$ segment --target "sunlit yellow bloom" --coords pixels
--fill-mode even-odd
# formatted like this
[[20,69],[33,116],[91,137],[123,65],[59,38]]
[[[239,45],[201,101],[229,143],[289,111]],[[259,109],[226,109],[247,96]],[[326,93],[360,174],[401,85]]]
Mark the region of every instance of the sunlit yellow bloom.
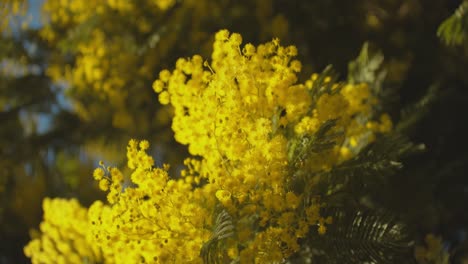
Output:
[[[310,235],[310,228],[316,228],[319,235],[326,235],[327,225],[332,224],[333,218],[320,215],[322,204],[319,196],[306,199],[303,192],[290,187],[298,169],[311,173],[330,170],[335,166],[354,157],[380,133],[391,131],[392,124],[388,114],[376,115],[373,111],[377,100],[367,84],[336,84],[331,77],[320,78],[315,73],[302,84],[297,75],[303,66],[295,58],[298,49],[293,46],[282,47],[279,39],[256,46],[249,44],[242,46],[242,35],[221,29],[215,36],[211,61],[206,61],[199,55],[178,59],[173,70],[162,70],[153,85],[162,104],[170,104],[174,112],[172,127],[177,141],[188,146],[191,157],[183,162],[186,167],[178,177],[169,176],[167,164],[160,168],[156,167],[154,160],[148,153],[150,146],[148,141],[130,140],[127,149],[127,171],[102,165],[92,173],[101,189],[107,191],[107,203],[97,201],[88,209],[89,227],[94,243],[102,252],[103,259],[110,263],[202,263],[200,252],[204,244],[220,235],[226,244],[226,257],[241,263],[271,263],[283,261],[300,249],[299,239]],[[329,131],[337,135],[334,147],[297,154],[294,148],[302,148],[315,138],[320,128],[332,119],[335,124]],[[218,223],[219,217],[213,215],[220,207],[230,223]],[[85,71],[93,72],[95,60],[86,61]],[[43,241],[44,246],[52,248],[48,240]],[[222,230],[235,230],[234,236]],[[61,250],[68,253],[69,247],[63,246]],[[323,93],[323,85],[331,88]],[[315,188],[312,183],[306,188]]]

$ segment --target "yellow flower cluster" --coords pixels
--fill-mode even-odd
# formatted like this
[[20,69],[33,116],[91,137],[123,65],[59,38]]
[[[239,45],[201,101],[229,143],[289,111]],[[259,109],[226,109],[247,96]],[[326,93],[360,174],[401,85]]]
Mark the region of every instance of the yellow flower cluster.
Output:
[[210,230],[206,228],[211,225],[211,211],[214,206],[214,196],[204,195],[210,189],[202,188],[194,190],[190,182],[185,179],[174,180],[169,178],[167,171],[168,167],[160,168],[154,168],[153,159],[144,152],[149,146],[149,142],[131,140],[127,149],[128,167],[133,170],[131,177],[131,184],[124,185],[120,171],[115,168],[104,169],[100,168],[96,169],[94,175],[97,180],[107,182],[102,189],[109,190],[107,198],[110,205],[105,205],[101,202],[96,202],[89,208],[89,217],[94,240],[102,251],[107,263],[200,263],[199,255],[201,247],[210,238]]
[[[215,35],[211,63],[204,61],[200,55],[178,60],[174,71],[162,70],[153,85],[162,104],[171,104],[174,110],[173,127],[176,140],[187,145],[193,157],[185,160],[186,168],[178,178],[168,176],[168,165],[156,169],[152,157],[147,154],[150,142],[131,140],[127,148],[127,164],[132,173],[127,179],[119,169],[101,166],[95,170],[93,175],[102,190],[108,191],[107,204],[97,201],[88,210],[89,235],[100,250],[105,263],[201,263],[205,253],[221,239],[221,257],[242,263],[271,263],[283,261],[300,249],[299,240],[315,230],[318,235],[326,235],[327,225],[332,224],[332,218],[320,215],[320,210],[324,205],[319,198],[291,188],[290,181],[297,170],[315,171],[326,170],[354,156],[378,134],[388,132],[393,124],[387,115],[375,116],[374,106],[378,103],[367,84],[333,84],[331,77],[314,74],[304,83],[299,83],[297,75],[301,70],[301,63],[294,59],[298,51],[295,46],[282,47],[278,39],[256,46],[249,44],[242,46],[242,35],[222,30]],[[335,124],[328,133],[337,134],[335,147],[308,153],[298,163],[293,150],[315,135],[331,119]],[[220,208],[229,222],[220,225],[218,221]]]
[[[40,31],[42,37],[59,52],[52,54],[47,74],[56,81],[69,83],[69,93],[74,109],[82,119],[91,122],[102,122],[102,120],[111,120],[113,127],[126,130],[133,134],[143,134],[150,129],[150,124],[167,125],[169,113],[161,110],[154,118],[155,105],[150,108],[145,106],[150,105],[151,93],[147,85],[153,80],[155,71],[159,71],[168,58],[172,58],[174,53],[188,53],[192,46],[208,52],[211,42],[210,33],[203,26],[207,24],[224,24],[227,17],[234,22],[241,17],[243,22],[247,19],[266,25],[274,24],[274,27],[264,26],[269,29],[261,34],[269,37],[274,33],[283,36],[287,31],[283,23],[287,23],[284,17],[273,15],[271,0],[254,0],[232,1],[228,4],[215,0],[184,1],[164,0],[131,1],[125,0],[98,0],[94,1],[80,0],[49,0],[44,2],[43,10],[49,21]],[[63,52],[74,57],[72,62],[63,59]],[[165,14],[168,9],[172,9],[170,17]],[[136,16],[139,19],[128,19]],[[181,46],[180,43],[190,43]]]
[[[135,2],[123,0],[97,0],[92,2],[80,0],[69,0],[65,1],[59,0],[49,0],[44,3],[44,11],[48,12],[53,23],[60,24],[64,26],[72,24],[77,24],[82,23],[97,13],[102,14],[110,11],[122,13],[129,13],[134,11],[138,8],[138,4]],[[150,7],[166,10],[175,4],[175,0],[153,0],[147,2]]]
[[[162,104],[171,104],[174,109],[173,128],[176,140],[188,146],[191,154],[201,156],[202,160],[195,174],[207,179],[216,191],[215,195],[219,201],[237,221],[236,230],[240,230],[234,247],[240,249],[239,254],[242,263],[256,262],[261,263],[279,261],[298,250],[297,239],[304,236],[312,225],[319,225],[318,232],[324,234],[326,219],[319,216],[320,202],[315,199],[306,210],[305,218],[296,213],[302,195],[287,191],[286,182],[290,176],[288,154],[288,135],[281,132],[291,128],[299,135],[314,134],[326,120],[339,119],[334,130],[345,132],[336,148],[314,158],[312,169],[325,169],[351,157],[372,140],[375,132],[385,132],[391,128],[391,123],[386,116],[381,117],[389,122],[372,122],[372,107],[376,99],[372,97],[370,89],[366,84],[338,86],[334,84],[331,92],[322,94],[316,101],[309,95],[318,76],[314,75],[304,84],[297,83],[297,73],[301,71],[301,63],[293,58],[298,52],[294,46],[282,47],[277,39],[256,47],[250,43],[241,48],[242,38],[238,33],[231,34],[226,30],[220,30],[215,37],[211,64],[204,62],[201,56],[196,55],[189,59],[178,59],[174,71],[163,70],[153,85]],[[257,216],[263,231],[253,229],[252,215]]]
[[[43,9],[44,13],[49,17],[49,21],[40,31],[41,36],[52,45],[74,56],[74,62],[64,61],[62,54],[53,54],[47,73],[53,80],[68,83],[68,90],[74,109],[84,121],[92,122],[111,121],[113,127],[126,130],[138,135],[143,131],[148,131],[154,111],[141,111],[141,105],[149,105],[151,98],[151,90],[146,89],[148,84],[151,80],[156,61],[160,60],[159,55],[167,53],[168,48],[165,43],[171,46],[175,40],[169,37],[162,41],[157,41],[158,46],[150,49],[146,46],[149,34],[158,30],[154,21],[154,16],[161,16],[163,11],[173,5],[175,1],[161,0],[146,1],[144,4],[125,0],[99,0],[95,1],[73,0],[66,1],[56,0],[50,0],[44,2]],[[138,15],[139,19],[133,19],[122,22],[126,18]],[[159,33],[153,36],[159,40]],[[168,115],[162,111],[159,115]],[[149,11],[153,14],[144,16]],[[141,125],[134,126],[135,122]],[[147,58],[154,60],[150,62]]]
[[[133,54],[121,51],[127,49],[126,45],[131,45],[130,40],[122,36],[118,35],[108,38],[104,32],[98,29],[92,31],[90,40],[86,42],[82,43],[78,46],[79,54],[76,59],[76,64],[74,68],[66,67],[64,69],[53,66],[48,70],[48,74],[57,80],[65,79],[70,82],[76,90],[75,93],[76,99],[92,95],[97,97],[101,103],[97,104],[88,101],[74,100],[73,103],[76,110],[84,120],[92,120],[104,114],[101,108],[103,99],[109,102],[109,108],[112,109],[112,123],[114,127],[121,128],[127,128],[131,127],[133,123],[144,123],[144,116],[140,116],[141,120],[134,120],[126,106],[126,100],[128,97],[128,92],[123,88],[130,84],[131,78],[145,78],[143,74],[133,67],[136,63],[137,57]],[[133,99],[135,103],[148,100],[136,95]]]
[[76,199],[67,200],[58,198],[54,199],[45,198],[43,202],[44,215],[44,219],[40,226],[41,236],[33,239],[24,249],[25,255],[31,258],[32,263],[74,263],[78,264],[85,263],[97,263],[102,261],[101,251],[94,242],[88,231],[88,214],[87,209],[82,207]]

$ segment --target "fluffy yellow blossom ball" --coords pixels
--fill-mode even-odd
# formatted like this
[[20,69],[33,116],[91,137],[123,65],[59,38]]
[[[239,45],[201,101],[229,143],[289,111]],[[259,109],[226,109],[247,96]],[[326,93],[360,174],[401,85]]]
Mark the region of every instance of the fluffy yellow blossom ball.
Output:
[[223,190],[219,190],[216,192],[216,196],[219,201],[223,204],[227,204],[231,199],[231,193],[229,191]]

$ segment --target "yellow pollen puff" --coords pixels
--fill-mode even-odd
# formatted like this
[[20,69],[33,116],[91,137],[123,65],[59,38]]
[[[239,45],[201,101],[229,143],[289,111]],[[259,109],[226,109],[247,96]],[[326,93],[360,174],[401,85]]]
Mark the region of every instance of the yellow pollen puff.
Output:
[[148,141],[147,140],[143,140],[141,141],[140,141],[139,145],[141,150],[145,150],[149,148],[150,145]]
[[252,56],[254,55],[256,51],[255,46],[250,43],[249,43],[245,45],[243,49],[243,52],[245,56]]
[[154,81],[152,86],[153,90],[157,93],[159,93],[163,90],[165,85],[164,85],[163,81],[159,80],[155,80],[157,81]]
[[217,190],[215,196],[216,194],[216,197],[220,202],[224,204],[230,201],[231,199],[231,193],[229,191],[225,190]]
[[100,180],[99,181],[99,188],[104,191],[107,191],[109,188],[110,183],[109,182],[107,179],[102,179]]
[[302,67],[302,65],[300,61],[296,60],[294,60],[293,62],[292,60],[290,67],[293,71],[298,72],[300,72]]
[[228,39],[229,37],[229,31],[226,29],[225,29],[218,31],[215,35],[215,40],[218,41],[224,41]]
[[297,52],[298,52],[296,47],[292,45],[290,47],[289,45],[286,49],[286,53],[287,55],[292,57],[297,56]]
[[93,173],[93,176],[95,180],[101,180],[105,174],[104,170],[101,168],[96,168]]
[[240,45],[242,42],[242,37],[241,35],[237,33],[233,33],[232,35],[231,33],[230,42],[234,45]]
[[169,104],[170,100],[170,96],[168,92],[166,91],[164,91],[159,94],[159,100],[162,105],[166,105]]

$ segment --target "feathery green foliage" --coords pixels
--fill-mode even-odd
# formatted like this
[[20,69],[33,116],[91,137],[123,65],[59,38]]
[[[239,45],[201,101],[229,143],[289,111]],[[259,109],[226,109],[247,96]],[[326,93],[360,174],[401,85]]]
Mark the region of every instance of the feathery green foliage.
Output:
[[350,208],[328,208],[325,213],[333,217],[333,223],[327,227],[327,235],[322,237],[319,241],[309,241],[312,250],[318,253],[318,258],[326,261],[323,263],[373,263],[377,264],[408,263],[416,263],[412,259],[412,252],[411,248],[413,244],[410,233],[407,229],[406,225],[402,222],[392,213],[378,210],[350,210]]
[[468,7],[468,1],[464,1],[457,9],[454,14],[445,20],[439,27],[437,31],[437,34],[442,41],[447,45],[454,46],[463,44],[466,40],[468,33],[468,13],[467,15]]
[[222,248],[222,244],[224,240],[234,235],[234,226],[232,221],[232,217],[229,215],[227,211],[223,209],[217,214],[216,218],[213,232],[212,236],[209,241],[204,244],[201,250],[200,254],[203,259],[204,263],[209,264],[213,264],[224,263],[224,257]]

